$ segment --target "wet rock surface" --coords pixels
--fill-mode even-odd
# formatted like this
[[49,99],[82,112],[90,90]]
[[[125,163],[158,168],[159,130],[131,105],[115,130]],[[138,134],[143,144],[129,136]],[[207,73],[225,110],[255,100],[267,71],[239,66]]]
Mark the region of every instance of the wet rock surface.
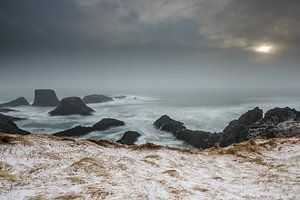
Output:
[[50,89],[37,89],[36,91],[35,89],[35,94],[34,101],[32,105],[32,106],[45,107],[50,107],[57,106],[60,102],[56,95],[55,91]]
[[76,127],[62,131],[52,134],[55,136],[62,136],[77,137],[82,136],[91,132],[94,131],[94,128],[91,127],[77,126]]
[[28,101],[23,97],[20,97],[16,99],[6,103],[0,104],[0,108],[3,107],[15,107],[24,106],[28,106],[30,105]]
[[93,128],[98,131],[106,130],[111,128],[114,127],[120,126],[124,126],[125,124],[124,122],[116,119],[110,118],[105,118],[101,120],[100,121],[93,125]]
[[15,134],[20,134],[25,135],[30,134],[30,132],[23,130],[19,128],[18,127],[11,119],[11,118],[6,116],[0,115],[0,132],[4,133]]
[[52,116],[59,115],[91,115],[94,110],[87,106],[82,102],[81,98],[75,97],[69,97],[62,99],[58,106],[52,111],[48,113]]
[[126,131],[123,135],[121,139],[116,142],[118,142],[123,144],[132,145],[136,142],[141,135],[142,134],[137,133],[139,132],[133,131]]
[[185,127],[183,123],[175,120],[166,115],[164,115],[154,122],[154,126],[159,129],[173,134],[178,139],[184,141],[188,144],[198,148],[209,148],[218,145],[225,147],[234,143],[239,143],[258,136],[267,137],[292,136],[300,134],[300,112],[294,109],[288,108],[275,108],[267,111],[263,118],[263,110],[257,107],[248,111],[235,120],[231,121],[227,127],[220,133],[214,133],[198,130],[190,130]]
[[95,94],[91,94],[93,95],[88,95],[82,98],[82,101],[86,104],[97,103],[101,103],[106,102],[113,101],[113,98],[103,95]]

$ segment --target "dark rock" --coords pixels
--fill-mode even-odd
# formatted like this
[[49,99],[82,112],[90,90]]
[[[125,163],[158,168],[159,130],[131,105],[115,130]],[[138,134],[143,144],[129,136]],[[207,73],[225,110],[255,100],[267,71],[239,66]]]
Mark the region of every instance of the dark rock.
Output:
[[290,136],[299,135],[300,133],[300,112],[294,109],[293,109],[287,107],[283,108],[275,108],[270,110],[266,112],[265,117],[261,120],[251,125],[249,131],[250,137],[254,137],[258,136],[270,138],[274,137],[285,136]]
[[77,126],[76,127],[62,131],[52,134],[55,136],[63,136],[78,137],[89,133],[94,131],[95,130],[91,127]]
[[94,129],[99,131],[106,130],[112,127],[121,126],[125,125],[126,124],[122,121],[115,119],[109,118],[105,118],[103,119],[97,123],[93,125],[93,127]]
[[6,115],[0,114],[0,118],[4,119],[4,118],[11,121],[16,121],[25,120],[25,118],[22,118],[10,116]]
[[116,96],[113,98],[118,99],[123,99],[127,97],[124,95],[118,95],[120,96]]
[[0,108],[0,113],[4,113],[13,112],[17,112],[18,110],[11,109],[7,108]]
[[15,123],[8,118],[4,116],[5,117],[1,116],[0,117],[0,132],[4,133],[15,134],[20,134],[25,135],[30,134],[30,132],[23,130],[19,128],[18,127]]
[[223,140],[221,144],[221,146],[227,146],[234,143],[238,143],[247,140],[249,135],[249,126],[254,123],[257,122],[262,119],[263,115],[263,111],[257,107],[253,109],[248,111],[236,120],[231,121],[227,127],[223,130]]
[[35,96],[34,101],[32,105],[33,106],[46,107],[50,107],[57,106],[60,102],[56,95],[55,91],[50,89],[38,89],[36,90],[35,91]]
[[81,98],[75,97],[69,97],[62,99],[58,106],[52,111],[48,113],[52,116],[57,115],[91,115],[92,112],[94,112],[94,110],[87,106],[82,102]]
[[16,99],[6,103],[0,104],[0,107],[13,107],[24,106],[28,106],[30,105],[28,101],[23,97],[20,97]]
[[186,128],[183,123],[175,120],[166,115],[164,115],[162,116],[154,122],[154,126],[159,129],[165,131],[173,133],[176,133],[178,131],[186,129]]
[[277,108],[272,109],[267,111],[263,120],[264,121],[268,121],[272,122],[276,124],[286,121],[291,120],[298,120],[296,119],[300,118],[300,112],[290,108],[289,107],[281,108],[275,107]]
[[126,131],[123,135],[121,139],[116,142],[118,142],[123,144],[132,145],[137,141],[138,137],[139,137],[142,135],[135,131]]
[[223,137],[222,133],[213,133],[202,131],[195,131],[189,130],[185,129],[187,130],[181,130],[177,132],[175,137],[178,139],[182,140],[191,145],[194,147],[204,149],[209,148],[221,143]]
[[82,100],[85,104],[96,103],[101,103],[106,102],[113,101],[113,98],[103,95],[93,94],[92,95],[88,95],[82,98]]

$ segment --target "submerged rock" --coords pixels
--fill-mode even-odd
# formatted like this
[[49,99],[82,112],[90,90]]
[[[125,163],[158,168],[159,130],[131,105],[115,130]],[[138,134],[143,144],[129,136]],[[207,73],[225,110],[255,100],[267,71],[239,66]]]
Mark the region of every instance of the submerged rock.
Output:
[[23,97],[20,97],[16,99],[6,103],[0,104],[0,107],[13,107],[24,106],[28,106],[30,105],[28,101]]
[[6,115],[0,114],[0,118],[5,119],[12,121],[16,121],[25,120],[25,118],[22,118],[10,116]]
[[139,132],[133,131],[126,131],[123,135],[121,139],[116,142],[118,142],[123,144],[132,145],[134,144],[141,135],[142,134],[137,133]]
[[1,115],[0,116],[0,132],[4,133],[15,134],[20,134],[25,135],[30,134],[30,132],[23,130],[19,128],[18,127],[14,122],[5,116]]
[[95,103],[99,103],[113,101],[113,98],[103,95],[95,94],[91,94],[93,95],[88,95],[82,98],[82,101],[86,104]]
[[113,98],[118,99],[125,99],[127,97],[124,95],[118,95],[120,96],[116,96]]
[[0,113],[4,113],[13,112],[19,111],[17,110],[6,108],[0,108]]
[[94,131],[94,128],[91,127],[77,126],[76,127],[62,131],[52,134],[55,136],[63,136],[78,137],[89,133]]
[[116,119],[110,118],[103,118],[102,120],[93,125],[93,127],[94,129],[99,131],[106,130],[112,127],[122,126],[126,124],[122,121]]
[[69,97],[62,99],[58,106],[52,111],[48,113],[52,116],[57,115],[91,115],[94,110],[87,106],[82,102],[81,98],[75,97]]
[[155,121],[153,125],[157,128],[161,130],[173,133],[177,133],[175,132],[186,129],[186,126],[185,128],[184,123],[177,121],[171,118],[167,115],[164,115]]
[[55,91],[50,89],[37,89],[36,91],[35,89],[35,94],[34,101],[32,105],[32,106],[47,107],[57,106],[60,102],[56,95]]

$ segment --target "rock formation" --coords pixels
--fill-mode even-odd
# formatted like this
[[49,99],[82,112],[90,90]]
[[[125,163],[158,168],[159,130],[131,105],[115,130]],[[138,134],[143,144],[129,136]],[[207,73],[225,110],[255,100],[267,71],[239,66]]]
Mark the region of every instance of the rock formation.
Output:
[[22,118],[10,116],[6,115],[0,114],[0,118],[5,119],[12,121],[16,121],[25,120],[25,118]]
[[118,142],[123,144],[132,145],[134,144],[141,135],[142,134],[137,133],[139,132],[133,131],[126,131],[123,135],[121,139],[116,142]]
[[13,112],[19,111],[17,110],[6,108],[0,108],[0,113],[4,113]]
[[60,136],[77,137],[82,136],[91,132],[94,131],[94,128],[91,127],[77,126],[76,127],[62,131],[52,134],[56,136]]
[[164,131],[174,133],[174,134],[178,131],[186,129],[186,128],[183,123],[172,119],[167,115],[164,115],[162,116],[154,122],[154,126],[159,129]]
[[154,122],[154,126],[159,129],[165,131],[172,133],[176,138],[185,141],[186,143],[198,148],[208,148],[217,144],[224,147],[234,143],[238,143],[258,136],[265,137],[276,137],[284,135],[292,136],[293,135],[300,134],[300,112],[290,108],[275,108],[267,111],[263,118],[263,111],[257,107],[248,111],[237,119],[230,122],[228,126],[224,129],[222,133],[213,133],[197,130],[190,130],[186,129],[183,123],[170,118],[166,114]]
[[0,132],[4,133],[15,134],[21,134],[23,135],[30,134],[30,132],[23,130],[19,128],[18,127],[15,123],[8,118],[4,116],[0,115]]
[[60,102],[56,95],[55,91],[50,89],[37,89],[36,91],[35,89],[35,94],[34,101],[32,105],[33,106],[46,107],[50,107],[57,106]]
[[86,104],[95,103],[99,103],[113,101],[113,98],[103,95],[95,94],[91,94],[93,95],[88,95],[82,98],[82,101]]
[[121,126],[125,125],[126,124],[122,121],[115,119],[109,118],[105,118],[95,124],[93,126],[94,129],[99,131],[106,130],[112,127]]
[[23,97],[20,97],[16,99],[6,103],[0,104],[0,107],[13,107],[24,106],[28,106],[30,105],[28,101]]
[[91,115],[94,110],[87,106],[82,102],[81,98],[75,97],[69,97],[62,99],[58,106],[52,111],[48,113],[52,116],[57,115]]

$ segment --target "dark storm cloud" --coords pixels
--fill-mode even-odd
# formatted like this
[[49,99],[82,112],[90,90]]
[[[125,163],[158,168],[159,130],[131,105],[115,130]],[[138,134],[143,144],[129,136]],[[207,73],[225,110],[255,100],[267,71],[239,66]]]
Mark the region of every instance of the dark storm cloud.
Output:
[[127,44],[146,44],[150,43],[165,44],[173,46],[199,46],[204,45],[218,47],[241,47],[245,49],[262,42],[274,42],[283,48],[296,47],[299,42],[300,28],[299,20],[300,16],[300,2],[296,0],[288,0],[284,1],[278,0],[253,0],[249,1],[233,0],[216,0],[212,1],[204,0],[151,0],[80,0],[30,0],[26,1],[16,0],[3,0],[0,7],[1,33],[1,45],[16,46],[26,45],[30,46],[43,45],[83,45],[97,42],[111,46]]
[[[295,74],[300,73],[299,65],[300,25],[300,1],[295,0],[141,0],[3,0],[0,3],[0,51],[1,81],[7,81],[13,73],[15,78],[24,81],[29,79],[37,73],[42,74],[36,82],[26,82],[25,84],[35,85],[35,83],[69,85],[76,84],[71,80],[66,80],[65,76],[72,74],[72,77],[84,77],[84,87],[98,83],[105,83],[109,86],[115,86],[119,83],[124,86],[132,84],[136,86],[153,84],[157,87],[161,85],[193,86],[214,87],[235,85],[232,80],[238,80],[244,82],[238,86],[256,86],[260,83],[274,87],[279,84],[294,85],[300,84]],[[274,48],[274,53],[267,55],[258,55],[252,48],[263,44],[271,44]],[[239,76],[244,74],[255,76],[255,80],[246,78],[239,80]],[[55,76],[55,83],[49,81],[48,74]],[[150,76],[144,77],[144,73],[156,78],[154,83]],[[144,83],[135,85],[133,80]]]

